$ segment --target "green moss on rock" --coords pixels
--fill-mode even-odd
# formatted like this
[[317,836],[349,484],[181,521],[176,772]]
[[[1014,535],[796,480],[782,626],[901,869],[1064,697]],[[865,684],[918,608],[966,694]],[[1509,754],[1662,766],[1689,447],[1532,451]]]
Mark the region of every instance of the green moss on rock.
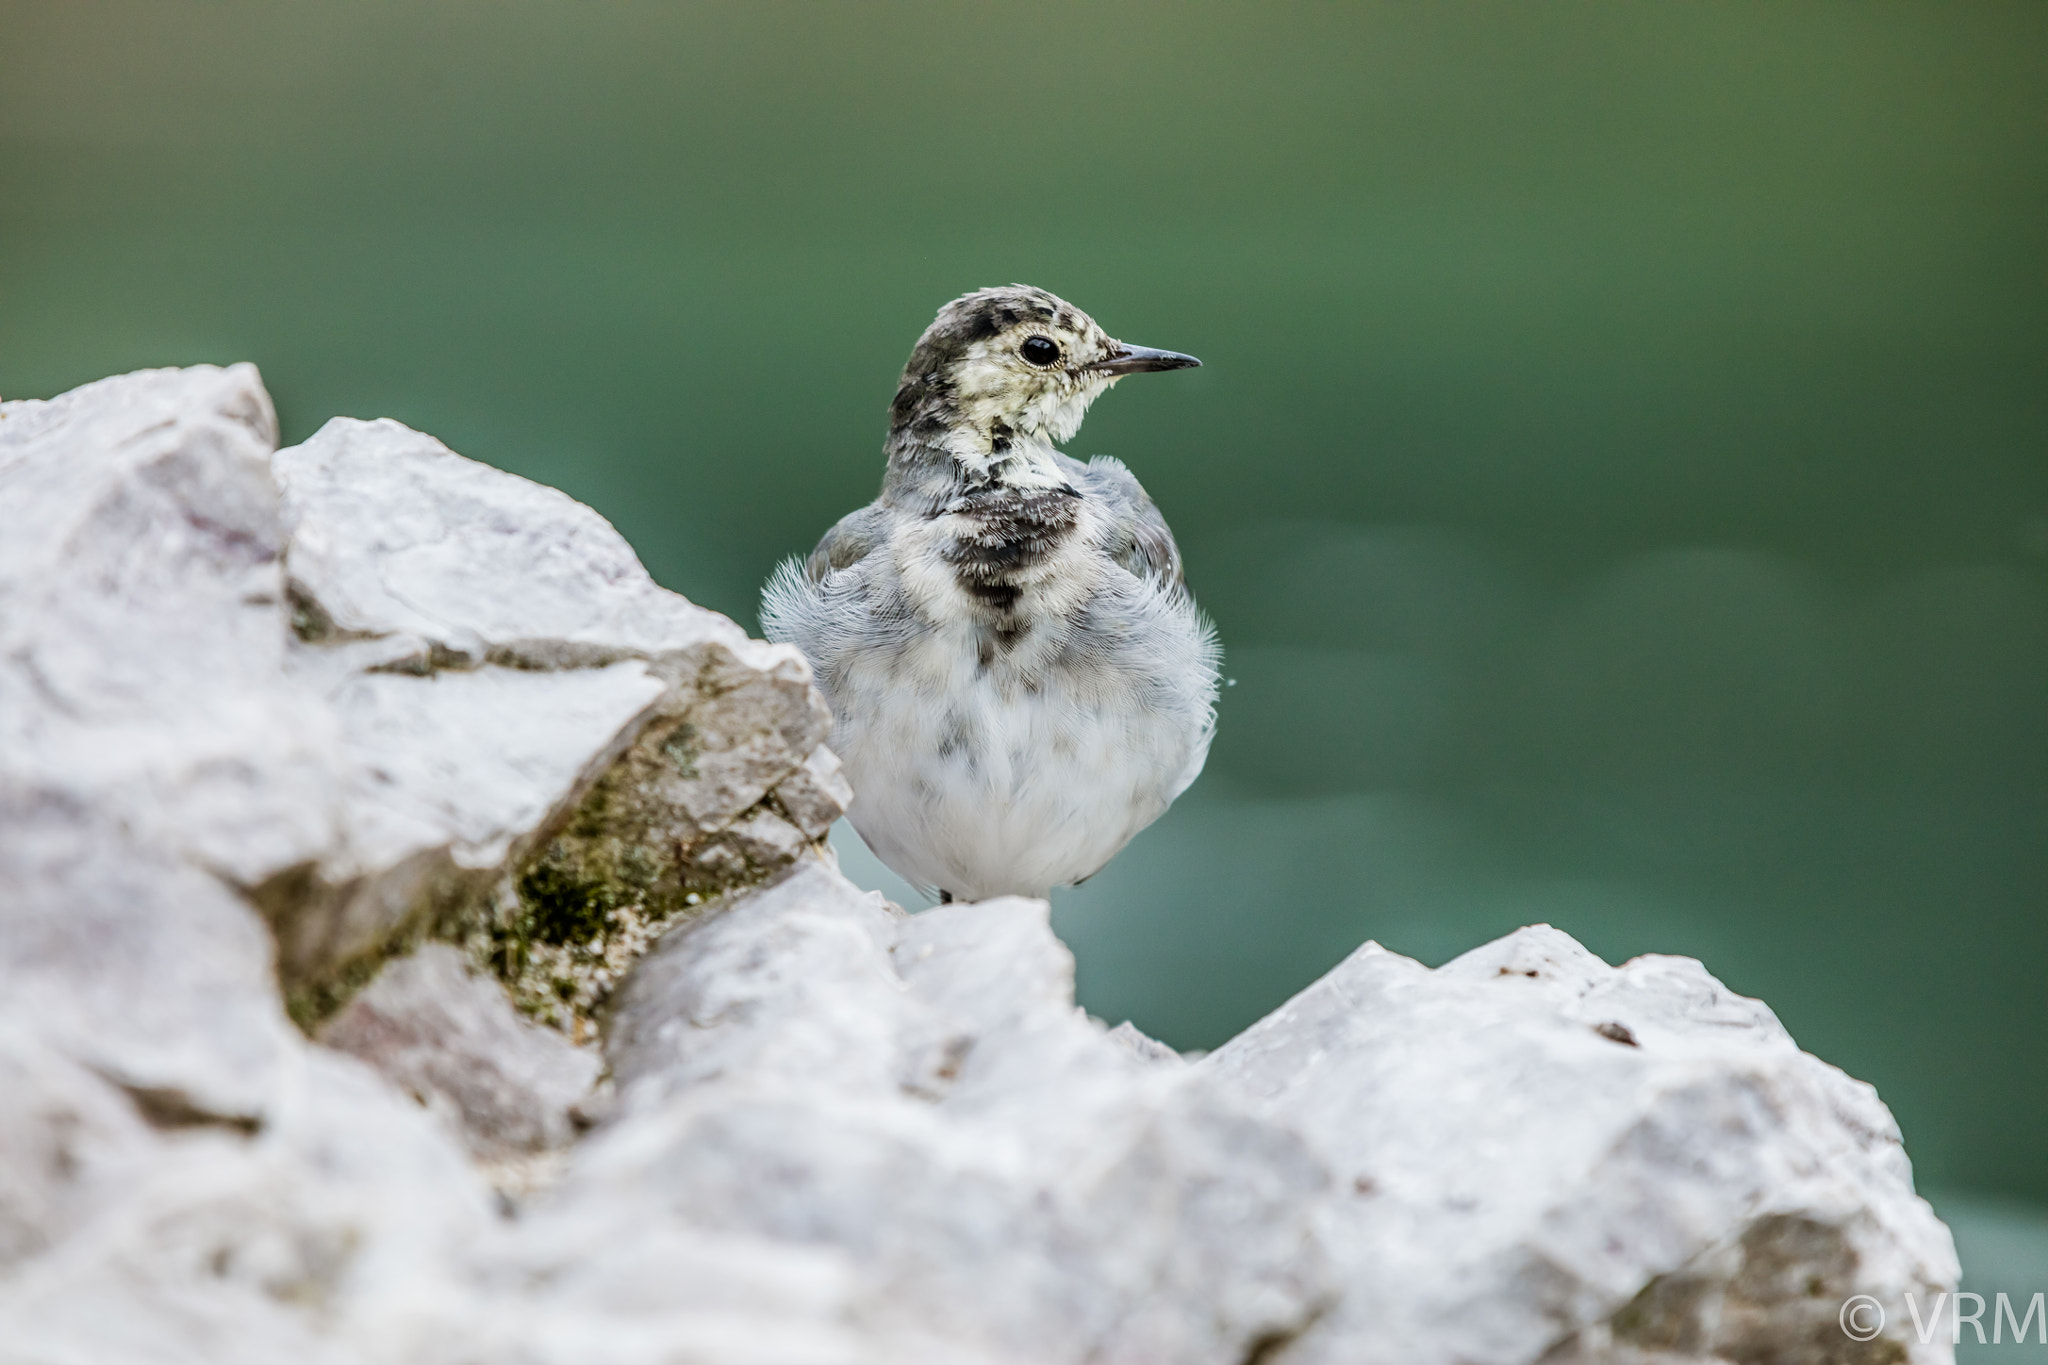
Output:
[[[679,713],[654,719],[587,790],[566,818],[502,876],[448,865],[430,874],[397,928],[374,946],[338,966],[295,974],[290,941],[281,934],[280,968],[289,1015],[309,1034],[371,981],[386,962],[411,952],[425,939],[447,940],[463,948],[475,967],[500,979],[521,1010],[583,1042],[595,1037],[599,1015],[616,984],[669,927],[703,913],[708,902],[777,874],[807,846],[807,837],[770,793],[736,816],[702,827],[690,811],[702,801],[699,731]],[[277,923],[321,893],[309,864],[252,890],[252,899]],[[332,628],[311,616],[302,628],[317,635]]]
[[[669,926],[700,913],[703,905],[738,887],[753,884],[777,870],[724,834],[699,830],[681,803],[680,784],[696,775],[696,733],[686,722],[653,725],[590,790],[566,823],[495,896],[488,915],[462,937],[472,960],[504,981],[520,1009],[581,1041],[595,1034],[597,1016],[618,980]],[[754,811],[773,808],[765,798]]]

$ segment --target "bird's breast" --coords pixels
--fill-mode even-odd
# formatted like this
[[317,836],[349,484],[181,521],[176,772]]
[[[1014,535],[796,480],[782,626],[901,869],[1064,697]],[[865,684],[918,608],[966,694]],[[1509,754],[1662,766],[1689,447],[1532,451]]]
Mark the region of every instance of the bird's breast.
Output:
[[963,495],[900,529],[893,545],[897,571],[919,615],[934,626],[971,625],[984,653],[1007,654],[1080,614],[1096,591],[1105,561],[1097,540],[1101,517],[1090,501],[1069,487],[1050,489],[998,489]]

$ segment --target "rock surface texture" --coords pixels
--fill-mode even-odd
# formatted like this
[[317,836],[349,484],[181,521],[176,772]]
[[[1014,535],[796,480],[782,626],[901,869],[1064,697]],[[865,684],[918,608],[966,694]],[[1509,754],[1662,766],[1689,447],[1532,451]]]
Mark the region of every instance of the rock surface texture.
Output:
[[[841,878],[818,842],[848,800],[802,660],[655,586],[610,526],[563,495],[466,460],[397,423],[338,420],[286,451],[253,368],[142,372],[0,411],[0,1365],[292,1361],[406,1365],[549,1362],[1046,1362],[1304,1365],[1947,1361],[1948,1343],[1918,1341],[1903,1301],[1954,1288],[1951,1240],[1914,1191],[1898,1132],[1873,1091],[1798,1049],[1764,1005],[1730,994],[1692,960],[1649,956],[1612,968],[1551,928],[1528,928],[1435,970],[1368,945],[1230,1044],[1199,1061],[1081,1014],[1043,903],[1008,899],[908,915]],[[1868,1342],[1844,1334],[1837,1312],[1855,1294],[1877,1297],[1890,1325]]]

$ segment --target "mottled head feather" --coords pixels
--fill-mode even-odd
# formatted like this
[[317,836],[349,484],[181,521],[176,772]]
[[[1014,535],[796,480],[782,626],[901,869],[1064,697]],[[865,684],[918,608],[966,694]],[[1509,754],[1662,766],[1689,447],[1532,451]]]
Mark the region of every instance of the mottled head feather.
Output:
[[[1045,290],[1023,285],[979,289],[945,304],[912,351],[891,407],[891,447],[917,445],[973,461],[1000,456],[1019,437],[1061,442],[1077,432],[1089,404],[1118,378],[1086,367],[1116,357],[1124,348],[1082,311]],[[1049,364],[1032,364],[1021,348],[1038,337],[1058,347],[1058,356]]]

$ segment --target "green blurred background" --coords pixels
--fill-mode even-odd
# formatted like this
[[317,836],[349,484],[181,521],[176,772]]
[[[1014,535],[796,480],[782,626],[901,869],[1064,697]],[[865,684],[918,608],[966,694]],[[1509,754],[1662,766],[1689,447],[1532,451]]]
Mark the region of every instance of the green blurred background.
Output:
[[1648,950],[1697,955],[1735,989],[1768,999],[1803,1045],[1877,1085],[1902,1122],[1923,1185],[2022,1232],[2048,1199],[2048,5],[1406,5],[1332,7],[523,4],[0,3],[0,394],[36,397],[137,366],[255,359],[295,440],[333,414],[398,416],[472,456],[562,487],[612,518],[661,581],[750,625],[762,577],[876,489],[884,409],[907,349],[939,303],[972,286],[1022,280],[1065,294],[1123,338],[1198,353],[1205,369],[1121,385],[1072,447],[1126,458],[1172,519],[1233,677],[1208,773],[1170,815],[1058,910],[1090,1009],[1191,1048],[1215,1045],[1369,938],[1435,963],[1524,922],[1550,920],[1613,961]]

